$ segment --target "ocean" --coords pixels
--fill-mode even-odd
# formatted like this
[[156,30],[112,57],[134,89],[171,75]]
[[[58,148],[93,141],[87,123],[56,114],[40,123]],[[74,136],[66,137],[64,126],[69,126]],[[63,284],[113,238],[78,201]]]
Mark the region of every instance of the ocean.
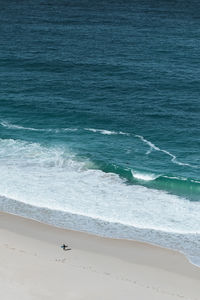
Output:
[[199,79],[200,75],[199,54],[200,22],[199,16],[200,6],[199,1],[135,1],[39,0],[6,1],[2,0],[0,4],[0,182],[0,210],[35,219],[58,226],[110,237],[131,239],[149,242],[183,252],[195,264],[200,265],[200,88]]

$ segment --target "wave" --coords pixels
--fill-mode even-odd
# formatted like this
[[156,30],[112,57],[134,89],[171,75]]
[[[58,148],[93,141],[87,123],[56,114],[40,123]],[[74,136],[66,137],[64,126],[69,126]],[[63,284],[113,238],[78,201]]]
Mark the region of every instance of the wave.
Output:
[[193,168],[200,168],[199,166],[194,165],[187,163],[182,162],[178,160],[176,156],[168,151],[160,148],[140,135],[134,134],[129,133],[120,131],[112,131],[103,129],[85,128],[84,129],[84,130],[96,133],[98,133],[106,135],[122,135],[131,136],[131,135],[137,138],[138,138],[150,147],[150,148],[146,153],[148,156],[153,150],[157,151],[162,152],[170,157],[171,157],[171,162],[181,166],[185,166]]
[[53,129],[52,128],[48,129],[38,128],[26,127],[22,126],[13,124],[8,122],[2,121],[1,123],[0,121],[0,125],[3,127],[8,128],[6,129],[21,130],[33,131],[42,132],[52,132],[56,133],[66,131],[71,131],[73,132],[79,130],[76,128],[63,128],[55,129],[57,128]]
[[134,168],[130,168],[126,166],[122,166],[110,163],[105,163],[97,161],[94,161],[94,167],[99,169],[106,173],[114,173],[120,176],[120,178],[125,179],[128,184],[135,184],[145,186],[149,188],[152,188],[166,191],[166,192],[181,196],[182,197],[190,199],[192,201],[199,201],[200,187],[200,181],[196,179],[173,175],[174,174],[163,174],[147,171]]
[[[82,129],[74,128],[45,128],[47,129],[39,128],[26,127],[18,125],[16,125],[5,121],[1,121],[0,124],[1,126],[7,128],[7,129],[20,130],[36,131],[41,132],[53,132],[55,133],[67,131],[73,131],[71,132],[77,131]],[[96,133],[100,133],[104,135],[129,135],[131,134],[120,131],[119,132],[107,130],[102,129],[84,128],[85,131],[88,131]]]
[[138,179],[144,181],[151,181],[156,179],[160,177],[160,175],[150,174],[137,172],[133,170],[131,170],[132,176],[136,179]]
[[200,183],[199,181],[186,178],[185,177],[169,176],[161,174],[146,173],[137,171],[131,169],[131,173],[133,177],[133,178],[146,181],[154,181],[160,179],[164,179],[177,181],[182,182],[188,181],[189,182],[193,182],[197,184]]
[[[164,186],[163,178],[159,177],[146,183],[151,182],[150,186],[139,185],[138,181],[133,184],[128,184],[126,180],[114,172],[106,172],[100,169],[89,169],[88,160],[84,161],[79,161],[76,157],[75,153],[72,153],[63,147],[44,147],[37,143],[31,143],[18,140],[11,140],[0,139],[0,195],[33,205],[40,205],[48,208],[69,211],[74,211],[80,214],[85,214],[99,218],[104,218],[111,221],[149,228],[155,228],[169,231],[174,230],[178,232],[199,232],[200,222],[198,212],[200,215],[200,208],[199,203],[189,201],[185,199],[158,189],[156,185]],[[163,219],[163,212],[166,213]]]
[[[198,202],[189,201],[182,197],[154,188],[158,185],[183,183],[188,184],[188,180],[167,177],[163,175],[151,174],[134,170],[120,169],[119,173],[127,172],[135,180],[134,184],[130,184],[118,174],[110,171],[106,172],[100,169],[89,169],[88,159],[80,162],[75,153],[70,152],[65,148],[60,146],[52,147],[45,147],[37,143],[26,142],[21,140],[5,139],[0,139],[0,209],[19,214],[24,212],[27,217],[31,217],[63,227],[86,231],[98,234],[135,239],[159,243],[168,247],[177,247],[182,251],[188,251],[188,246],[199,253],[199,245],[196,238],[200,233],[200,206]],[[146,187],[138,184],[145,179]],[[190,252],[190,257],[195,256],[194,252]],[[199,187],[198,183],[192,184]]]
[[127,133],[120,131],[113,131],[101,129],[88,128],[84,128],[84,130],[96,133],[99,133],[105,135],[124,135],[128,136],[131,134]]
[[199,202],[200,186],[200,181],[191,179],[192,178],[187,178],[174,176],[170,176],[162,174],[159,174],[147,173],[139,171],[131,170],[132,178],[133,179],[127,179],[129,180],[136,184],[140,184],[149,188],[153,188],[167,191],[168,193],[172,193],[191,200]]
[[35,131],[42,132],[51,132],[55,133],[64,132],[73,132],[83,130],[95,133],[99,133],[103,135],[115,135],[134,136],[135,138],[139,138],[139,139],[150,147],[148,151],[147,150],[146,155],[149,155],[153,150],[161,152],[165,154],[171,158],[171,162],[180,166],[184,166],[197,169],[200,168],[200,166],[190,164],[179,161],[175,155],[164,149],[162,149],[157,146],[150,141],[146,139],[141,135],[128,133],[127,132],[119,131],[113,131],[105,129],[85,128],[81,129],[75,128],[45,128],[47,129],[42,128],[38,128],[26,127],[18,125],[13,124],[5,121],[1,121],[0,124],[3,127],[8,128],[6,129],[21,130]]
[[139,135],[135,135],[135,137],[139,138],[142,141],[148,145],[149,145],[150,149],[146,152],[147,155],[151,153],[152,150],[154,150],[162,152],[171,157],[171,161],[176,164],[181,166],[185,166],[193,168],[200,168],[199,166],[188,164],[190,163],[185,163],[178,161],[176,156],[168,151],[163,149],[161,149],[155,145],[151,142],[145,139],[143,136]]
[[192,193],[196,194],[196,200],[199,200],[200,185],[200,181],[196,179],[192,178],[188,178],[179,176],[176,176],[172,174],[166,175],[168,174],[162,174],[138,169],[134,168],[130,168],[126,166],[122,166],[110,163],[105,163],[101,161],[94,161],[93,168],[99,169],[106,173],[114,173],[118,175],[125,180],[130,183],[135,183],[143,185],[150,187],[158,188],[169,192],[173,192],[176,194],[182,191],[181,195],[185,195],[186,196]]
[[23,130],[38,131],[43,131],[42,129],[38,129],[29,127],[25,127],[17,125],[12,124],[7,122],[2,121],[0,124],[2,124],[0,125],[9,129],[14,129]]
[[200,187],[199,185],[200,183],[200,181],[184,177],[170,176],[165,175],[163,174],[159,174],[147,173],[136,171],[131,169],[131,173],[133,177],[133,178],[146,181],[156,181],[163,180],[172,181],[176,182],[175,181],[180,183],[185,184],[188,182],[188,184],[192,184],[193,183],[195,185]]

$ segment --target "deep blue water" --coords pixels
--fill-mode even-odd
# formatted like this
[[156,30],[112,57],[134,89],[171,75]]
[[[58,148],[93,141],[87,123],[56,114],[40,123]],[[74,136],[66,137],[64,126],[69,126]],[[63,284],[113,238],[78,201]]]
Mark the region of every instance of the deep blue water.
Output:
[[[63,0],[55,1],[2,1],[0,6],[0,195],[11,201],[17,201],[36,206],[89,217],[139,228],[153,229],[167,232],[200,234],[200,83],[199,46],[200,32],[200,3],[196,1],[70,1]],[[6,210],[5,205],[3,197],[1,208]],[[90,228],[94,233],[99,230]]]

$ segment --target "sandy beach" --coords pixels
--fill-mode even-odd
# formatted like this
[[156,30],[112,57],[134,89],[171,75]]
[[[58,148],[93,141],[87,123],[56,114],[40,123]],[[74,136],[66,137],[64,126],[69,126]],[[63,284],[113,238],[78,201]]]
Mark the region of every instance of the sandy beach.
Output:
[[[97,299],[114,299],[171,300],[179,299],[196,300],[200,299],[200,269],[190,264],[184,256],[177,252],[146,244],[132,241],[109,239],[78,232],[61,229],[9,214],[0,213],[0,234],[1,238],[0,247],[0,298],[5,300],[12,299],[82,299],[92,300]],[[72,250],[64,251],[61,247],[62,243],[66,243]]]

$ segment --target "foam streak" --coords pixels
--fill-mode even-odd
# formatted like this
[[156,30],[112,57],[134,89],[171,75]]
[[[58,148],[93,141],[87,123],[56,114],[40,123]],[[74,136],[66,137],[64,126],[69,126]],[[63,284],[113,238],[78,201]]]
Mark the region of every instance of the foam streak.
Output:
[[128,136],[131,134],[127,133],[120,131],[119,132],[107,130],[101,129],[88,128],[84,128],[84,130],[96,133],[99,133],[105,135],[124,135]]
[[146,153],[147,155],[151,153],[152,151],[153,150],[162,152],[171,157],[171,161],[176,164],[182,166],[187,166],[193,168],[198,168],[200,167],[196,166],[186,163],[181,162],[177,160],[176,156],[171,153],[168,151],[161,149],[151,142],[147,140],[142,136],[138,135],[136,135],[134,136],[138,138],[142,141],[147,144],[150,148]]
[[47,129],[39,128],[25,127],[18,125],[12,124],[4,121],[3,120],[0,124],[3,128],[4,127],[8,129],[15,130],[25,130],[29,131],[46,132],[52,132],[56,133],[64,131],[64,132],[69,131],[73,132],[79,130],[76,128],[67,128],[51,129],[53,128]]

